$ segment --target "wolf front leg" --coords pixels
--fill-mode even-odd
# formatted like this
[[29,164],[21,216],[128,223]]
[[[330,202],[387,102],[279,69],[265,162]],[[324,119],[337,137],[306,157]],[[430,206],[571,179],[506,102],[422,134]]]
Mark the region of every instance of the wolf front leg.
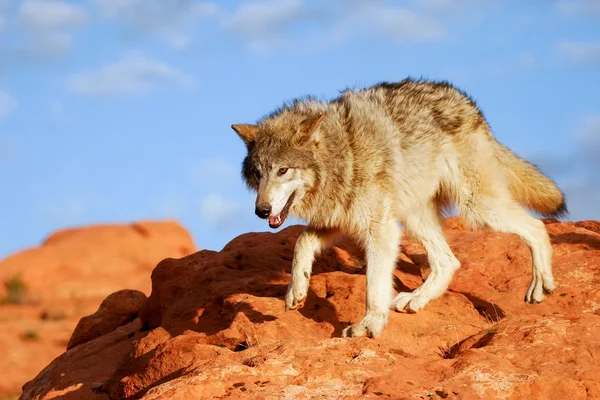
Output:
[[351,337],[368,336],[373,338],[380,336],[388,320],[390,302],[393,294],[393,281],[392,276],[398,253],[401,234],[400,228],[394,220],[383,224],[372,227],[365,244],[367,261],[366,315],[359,323],[346,328],[343,332],[343,337]]
[[324,247],[328,245],[335,236],[336,232],[332,230],[319,230],[308,226],[298,238],[294,250],[294,254],[291,275],[291,281],[288,287],[285,299],[285,304],[286,310],[292,310],[297,308],[306,297],[307,295],[314,258]]

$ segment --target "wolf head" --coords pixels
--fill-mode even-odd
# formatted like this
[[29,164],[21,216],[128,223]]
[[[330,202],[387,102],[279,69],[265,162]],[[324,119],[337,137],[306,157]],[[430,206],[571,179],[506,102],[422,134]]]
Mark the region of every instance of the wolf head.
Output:
[[323,114],[304,116],[291,113],[287,115],[269,118],[256,125],[238,124],[231,127],[246,144],[247,154],[242,165],[242,177],[247,186],[257,193],[255,208],[256,215],[267,220],[270,228],[278,228],[283,224],[290,213],[298,215],[306,198],[318,179],[318,164],[314,151],[319,141],[319,126],[324,117]]

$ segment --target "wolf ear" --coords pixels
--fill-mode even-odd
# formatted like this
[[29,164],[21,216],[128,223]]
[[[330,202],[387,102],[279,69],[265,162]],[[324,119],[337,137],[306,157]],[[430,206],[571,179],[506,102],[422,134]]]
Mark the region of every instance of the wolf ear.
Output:
[[255,125],[243,124],[235,124],[230,126],[245,143],[248,147],[252,143],[253,143],[256,137],[259,128]]
[[308,118],[301,122],[299,129],[302,143],[310,139],[314,142],[318,142],[318,137],[314,133],[319,126],[325,115],[321,114],[314,117]]

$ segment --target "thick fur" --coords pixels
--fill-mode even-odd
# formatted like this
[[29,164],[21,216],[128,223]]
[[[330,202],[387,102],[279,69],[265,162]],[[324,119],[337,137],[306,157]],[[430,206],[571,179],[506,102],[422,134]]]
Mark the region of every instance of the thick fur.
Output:
[[[415,312],[445,292],[460,264],[448,246],[441,228],[440,211],[450,205],[471,224],[519,235],[531,248],[533,263],[533,278],[524,298],[531,303],[541,302],[555,287],[551,266],[552,250],[544,224],[530,215],[523,205],[545,216],[560,216],[567,212],[564,195],[550,179],[495,140],[485,118],[470,98],[447,83],[407,80],[396,83],[383,83],[361,90],[347,90],[338,98],[328,102],[307,98],[287,104],[259,121],[257,125],[232,125],[247,145],[248,153],[243,163],[242,176],[247,185],[257,193],[257,204],[272,205],[272,216],[281,212],[285,220],[286,201],[291,204],[290,213],[307,221],[307,227],[296,243],[291,280],[285,300],[287,309],[297,308],[306,297],[314,256],[340,232],[351,236],[365,249],[367,260],[367,285],[366,314],[363,320],[344,331],[344,336],[379,336],[384,328],[390,308]],[[432,271],[423,285],[411,293],[401,293],[393,297],[392,277],[401,237],[398,221],[425,247]]]

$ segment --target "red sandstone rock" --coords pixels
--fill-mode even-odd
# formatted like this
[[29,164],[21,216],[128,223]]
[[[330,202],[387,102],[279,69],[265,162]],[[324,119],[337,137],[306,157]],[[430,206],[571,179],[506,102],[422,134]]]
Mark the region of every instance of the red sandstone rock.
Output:
[[97,312],[80,320],[68,343],[67,348],[68,349],[96,338],[108,333],[125,324],[134,320],[138,315],[138,310],[147,298],[145,294],[139,291],[133,290],[122,290],[108,296],[101,304]]
[[[182,226],[174,222],[142,222],[126,225],[102,225],[64,230],[53,234],[40,246],[17,253],[0,262],[0,300],[10,300],[13,304],[0,301],[0,396],[20,393],[23,383],[32,378],[47,364],[64,352],[72,332],[81,317],[93,313],[109,294],[125,288],[138,290],[150,294],[150,283],[149,275],[156,264],[165,257],[178,257],[192,253],[195,249],[192,239]],[[104,334],[113,329],[120,317],[114,314],[123,312],[113,309],[114,301],[101,318],[107,322],[96,334]],[[93,337],[95,328],[84,334],[79,326],[75,342]],[[81,323],[90,328],[89,323],[96,317],[89,317]]]
[[[452,218],[444,226],[451,246],[463,264],[447,293],[416,314],[393,313],[381,339],[339,338],[344,327],[361,319],[364,311],[365,281],[363,256],[350,244],[345,241],[316,259],[308,297],[302,309],[285,312],[283,298],[289,278],[294,242],[302,228],[296,225],[280,232],[247,234],[236,238],[220,252],[203,251],[178,259],[164,259],[152,272],[152,294],[139,310],[139,319],[71,349],[53,361],[36,378],[24,386],[23,399],[71,398],[92,399],[139,399],[150,400],[219,398],[266,399],[293,398],[498,399],[600,399],[600,231],[598,222],[561,223],[546,221],[554,247],[554,267],[558,289],[541,304],[529,305],[522,302],[532,271],[529,250],[516,236],[490,232],[465,230],[459,220]],[[427,260],[421,247],[406,237],[395,275],[398,290],[413,290],[428,274]]]

